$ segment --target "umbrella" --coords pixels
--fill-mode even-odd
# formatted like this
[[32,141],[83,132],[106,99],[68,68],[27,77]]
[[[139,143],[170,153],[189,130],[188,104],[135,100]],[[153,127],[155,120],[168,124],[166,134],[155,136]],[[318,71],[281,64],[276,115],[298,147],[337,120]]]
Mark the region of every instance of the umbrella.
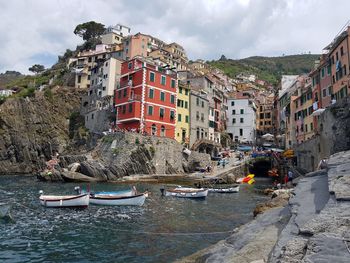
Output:
[[318,116],[322,114],[325,110],[326,109],[321,108],[319,109],[318,109],[312,113],[312,116]]
[[270,139],[274,138],[274,135],[273,135],[269,133],[265,134],[261,137],[265,139]]

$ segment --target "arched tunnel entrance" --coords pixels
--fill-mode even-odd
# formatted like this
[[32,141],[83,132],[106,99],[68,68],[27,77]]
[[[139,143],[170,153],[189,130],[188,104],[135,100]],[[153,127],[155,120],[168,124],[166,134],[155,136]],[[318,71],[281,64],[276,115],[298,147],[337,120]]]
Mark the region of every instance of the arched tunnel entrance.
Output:
[[265,158],[263,159],[252,159],[250,164],[249,167],[249,172],[253,174],[255,174],[256,177],[268,177],[268,172],[271,168],[271,159],[269,158]]

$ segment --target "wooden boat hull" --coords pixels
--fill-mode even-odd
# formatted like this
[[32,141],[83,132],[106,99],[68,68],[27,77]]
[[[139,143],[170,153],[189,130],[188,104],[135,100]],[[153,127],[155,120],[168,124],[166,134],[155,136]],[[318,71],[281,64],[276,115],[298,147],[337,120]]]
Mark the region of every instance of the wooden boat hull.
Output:
[[98,195],[90,196],[90,204],[98,205],[115,206],[142,206],[144,203],[147,196],[147,194],[141,194],[130,196],[126,196],[114,195],[116,196],[110,195],[104,195],[100,194]]
[[236,187],[224,188],[210,188],[208,189],[209,193],[235,193],[239,192],[239,186],[234,186]]
[[[165,196],[179,197],[182,198],[204,198],[206,197],[208,193],[208,189],[195,189],[187,190],[183,188],[178,188],[170,190],[165,190],[164,193]],[[189,189],[188,187],[187,189]]]
[[66,196],[54,196],[42,195],[39,197],[41,205],[45,206],[46,207],[58,208],[71,207],[88,207],[89,203],[89,194],[80,194],[82,195]]

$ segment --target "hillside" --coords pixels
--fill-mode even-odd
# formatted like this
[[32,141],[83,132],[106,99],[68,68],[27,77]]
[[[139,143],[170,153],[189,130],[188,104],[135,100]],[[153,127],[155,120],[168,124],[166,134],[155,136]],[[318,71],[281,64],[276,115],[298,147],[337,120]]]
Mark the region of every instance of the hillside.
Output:
[[297,74],[308,73],[314,66],[314,61],[318,59],[320,55],[314,54],[308,54],[304,55],[294,55],[278,57],[266,57],[256,56],[238,60],[226,59],[221,59],[216,61],[212,61],[208,62],[211,66],[216,67],[222,70],[231,77],[235,77],[237,74],[242,73],[255,74],[260,79],[266,80],[272,84],[277,84],[281,76],[285,74]]
[[12,82],[23,78],[25,76],[20,73],[21,72],[13,71],[6,71],[5,73],[1,73],[0,76],[0,89],[4,89],[6,88],[8,84]]

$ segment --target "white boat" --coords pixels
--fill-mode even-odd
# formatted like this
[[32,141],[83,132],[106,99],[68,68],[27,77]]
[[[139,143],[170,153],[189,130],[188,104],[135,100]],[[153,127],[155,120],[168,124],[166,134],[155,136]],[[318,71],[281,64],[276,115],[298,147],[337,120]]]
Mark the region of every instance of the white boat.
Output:
[[90,197],[90,204],[100,205],[119,206],[142,206],[144,203],[147,196],[148,198],[148,193],[142,193],[140,194],[129,195],[111,194],[91,194]]
[[238,184],[237,186],[226,188],[210,188],[208,189],[210,193],[235,193],[239,192],[239,187],[240,187]]
[[46,207],[58,208],[62,207],[88,207],[89,203],[89,194],[71,195],[61,195],[63,196],[55,195],[43,195],[41,190],[41,194],[39,198],[41,205],[42,205]]
[[167,196],[179,197],[184,198],[204,198],[206,197],[208,193],[208,189],[198,188],[178,187],[177,188],[171,189],[161,189],[162,195]]

